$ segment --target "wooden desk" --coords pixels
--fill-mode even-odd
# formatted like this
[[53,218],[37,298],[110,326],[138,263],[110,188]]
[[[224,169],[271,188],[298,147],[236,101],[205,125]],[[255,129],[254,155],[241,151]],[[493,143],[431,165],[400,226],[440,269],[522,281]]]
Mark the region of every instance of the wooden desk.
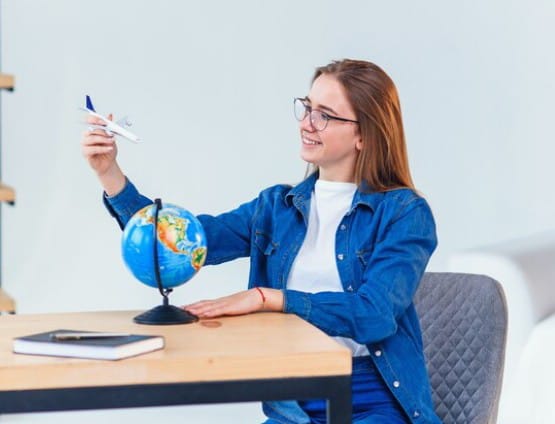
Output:
[[[350,381],[351,367],[351,352],[338,344],[322,332],[294,315],[274,313],[260,313],[237,317],[228,317],[186,325],[168,326],[146,326],[133,323],[131,318],[139,312],[126,311],[31,315],[0,315],[0,413],[112,408],[187,404],[319,398],[328,399],[328,423],[350,423],[351,403]],[[112,331],[164,335],[166,342],[166,349],[118,361],[106,361],[12,354],[12,338],[59,328],[82,330]]]

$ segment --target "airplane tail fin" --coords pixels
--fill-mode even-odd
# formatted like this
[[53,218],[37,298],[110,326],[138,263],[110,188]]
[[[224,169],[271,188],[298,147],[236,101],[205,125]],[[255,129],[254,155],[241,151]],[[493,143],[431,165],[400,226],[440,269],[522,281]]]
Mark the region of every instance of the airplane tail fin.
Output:
[[86,108],[94,112],[96,112],[93,105],[89,95],[86,95]]

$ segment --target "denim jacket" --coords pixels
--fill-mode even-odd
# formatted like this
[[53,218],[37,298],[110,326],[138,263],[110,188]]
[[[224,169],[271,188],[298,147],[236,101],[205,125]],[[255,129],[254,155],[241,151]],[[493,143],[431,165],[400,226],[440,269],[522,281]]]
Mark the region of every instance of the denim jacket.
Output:
[[[434,219],[427,202],[410,189],[399,189],[386,192],[369,192],[356,190],[350,209],[339,224],[336,234],[336,263],[345,292],[322,292],[313,294],[287,289],[286,284],[289,272],[306,234],[311,197],[318,174],[313,174],[296,186],[277,185],[264,190],[252,201],[242,204],[236,209],[218,216],[198,215],[207,236],[208,249],[206,265],[218,264],[241,257],[250,257],[249,287],[259,286],[282,290],[284,295],[284,312],[296,314],[331,336],[348,337],[367,346],[377,369],[407,415],[413,423],[440,423],[433,409],[429,380],[426,369],[419,321],[413,303],[413,297],[429,259],[437,244]],[[105,204],[122,228],[135,212],[153,202],[138,193],[132,183],[128,182],[122,192],[112,197],[103,196]]]

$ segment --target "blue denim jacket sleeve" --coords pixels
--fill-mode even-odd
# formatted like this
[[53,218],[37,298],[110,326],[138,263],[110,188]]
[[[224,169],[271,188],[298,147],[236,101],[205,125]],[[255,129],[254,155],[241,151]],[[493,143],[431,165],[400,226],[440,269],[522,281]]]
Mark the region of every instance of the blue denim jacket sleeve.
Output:
[[357,292],[322,292],[313,294],[290,290],[284,290],[284,311],[297,314],[332,336],[349,337],[362,344],[374,343],[394,334],[397,330],[397,319],[412,303],[413,297],[429,259],[437,244],[434,220],[431,212],[425,200],[419,198],[409,203],[387,226],[375,247],[365,267],[361,285]]
[[243,204],[234,210],[215,216],[203,214],[197,216],[205,231],[207,242],[207,252],[206,265],[215,265],[241,257],[246,257],[250,255],[252,226],[252,220],[255,214],[257,201],[255,200]]
[[121,229],[123,230],[126,224],[135,213],[146,206],[153,203],[150,199],[140,194],[132,183],[126,178],[126,183],[122,191],[112,196],[107,196],[105,192],[103,194],[103,201],[110,214],[116,219]]
[[[206,215],[198,215],[197,217],[203,226],[207,237],[207,252],[206,265],[214,265],[240,257],[248,256],[250,251],[251,223],[257,204],[256,200],[243,204],[234,210],[216,216]],[[148,205],[153,203],[151,199],[139,193],[134,184],[127,180],[124,189],[119,193],[113,196],[103,195],[103,202],[110,213],[117,221],[122,230],[133,214]]]

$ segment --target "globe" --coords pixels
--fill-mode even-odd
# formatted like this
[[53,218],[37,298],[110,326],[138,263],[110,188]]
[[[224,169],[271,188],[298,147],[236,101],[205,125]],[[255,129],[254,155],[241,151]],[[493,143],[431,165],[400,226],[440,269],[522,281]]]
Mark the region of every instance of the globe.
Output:
[[206,258],[207,251],[206,238],[202,225],[195,216],[188,211],[176,205],[160,202],[161,206],[158,211],[158,220],[155,234],[154,224],[156,208],[156,204],[149,205],[135,213],[126,225],[123,233],[121,245],[124,262],[133,275],[140,281],[149,286],[158,288],[155,270],[155,246],[157,250],[158,265],[161,285],[163,289],[169,289],[183,284],[190,280],[202,267]]

